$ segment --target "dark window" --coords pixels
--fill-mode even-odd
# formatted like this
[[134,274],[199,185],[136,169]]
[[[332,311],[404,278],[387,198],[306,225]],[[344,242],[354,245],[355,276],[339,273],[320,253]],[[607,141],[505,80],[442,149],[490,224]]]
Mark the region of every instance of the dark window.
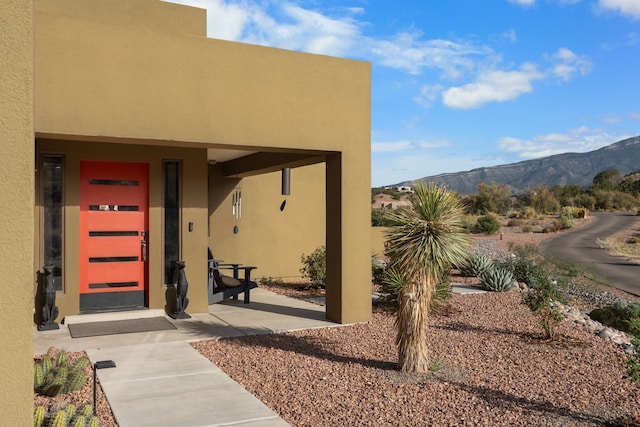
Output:
[[176,161],[164,161],[164,261],[165,265],[164,284],[175,284],[173,271],[174,265],[172,261],[180,259],[180,163]]
[[54,265],[53,273],[56,290],[62,291],[63,287],[63,213],[64,187],[64,164],[62,156],[43,156],[42,190],[43,204],[43,265]]

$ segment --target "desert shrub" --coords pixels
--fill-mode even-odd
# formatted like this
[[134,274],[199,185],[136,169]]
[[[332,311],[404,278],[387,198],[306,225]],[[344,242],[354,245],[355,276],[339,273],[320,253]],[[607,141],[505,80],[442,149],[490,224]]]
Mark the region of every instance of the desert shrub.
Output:
[[532,226],[528,224],[522,226],[522,232],[525,233],[529,233],[533,231],[533,226]]
[[524,246],[510,246],[511,257],[503,261],[498,263],[498,267],[505,269],[511,272],[514,278],[518,282],[524,282],[530,287],[535,287],[538,283],[542,283],[549,280],[548,274],[540,263],[543,260],[537,246],[529,244]]
[[390,212],[390,209],[372,208],[371,211],[371,226],[385,227],[392,226],[393,222],[388,216],[388,212]]
[[494,262],[490,259],[482,255],[475,255],[468,259],[466,263],[460,266],[460,270],[461,274],[465,277],[480,277],[487,271],[494,268]]
[[528,306],[538,319],[538,323],[542,328],[544,332],[544,338],[552,340],[556,339],[557,327],[564,317],[558,307],[557,303],[563,301],[563,297],[555,282],[550,280],[543,280],[534,287],[530,287],[528,291],[523,294],[522,303]]
[[302,253],[301,260],[303,265],[300,270],[302,277],[310,279],[310,285],[317,288],[324,288],[326,283],[326,250],[325,246],[320,246],[313,251],[310,255],[306,256]]
[[562,223],[560,220],[554,219],[552,221],[544,226],[542,230],[543,233],[550,233],[557,232],[563,229],[562,227]]
[[507,222],[507,226],[511,227],[522,226],[526,223],[525,222],[523,219],[517,218],[512,218]]
[[610,327],[623,331],[632,335],[640,335],[640,302],[630,303],[624,300],[618,300],[612,305],[592,310],[589,314],[590,318]]
[[52,347],[44,357],[34,365],[34,391],[39,394],[51,397],[72,392],[81,388],[85,385],[87,380],[85,372],[85,368],[88,362],[87,358],[81,358],[74,362],[69,361],[68,354],[64,351],[60,351]]
[[480,278],[481,282],[481,287],[485,290],[497,292],[503,292],[508,291],[514,287],[514,278],[512,274],[509,270],[502,268],[494,268],[484,272]]
[[465,215],[461,217],[462,225],[463,230],[468,233],[473,233],[475,229],[477,222],[476,218],[474,216],[470,215]]
[[575,223],[574,219],[578,217],[574,215],[572,207],[563,207],[558,219],[560,223],[562,229],[569,229],[573,227]]
[[497,233],[500,229],[500,225],[496,218],[490,215],[486,215],[478,218],[475,228],[475,233],[483,233],[488,235]]
[[379,258],[372,254],[371,258],[371,262],[372,280],[374,284],[381,285],[384,277],[384,274],[386,270],[387,264],[384,260]]

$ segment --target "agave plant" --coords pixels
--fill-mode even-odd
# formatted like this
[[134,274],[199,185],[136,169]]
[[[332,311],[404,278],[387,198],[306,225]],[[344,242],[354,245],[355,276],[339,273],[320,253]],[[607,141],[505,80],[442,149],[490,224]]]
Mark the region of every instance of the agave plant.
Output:
[[468,261],[460,266],[460,270],[461,274],[465,277],[482,277],[485,272],[493,268],[494,264],[492,260],[482,255],[476,255],[471,257]]
[[482,288],[489,291],[500,292],[508,291],[514,287],[514,278],[512,273],[508,270],[501,268],[495,268],[484,272],[480,278]]

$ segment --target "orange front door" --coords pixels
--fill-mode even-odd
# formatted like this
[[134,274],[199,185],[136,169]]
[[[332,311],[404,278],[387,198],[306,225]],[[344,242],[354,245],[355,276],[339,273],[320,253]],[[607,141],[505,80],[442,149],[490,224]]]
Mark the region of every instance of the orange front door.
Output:
[[147,306],[147,285],[148,205],[148,184],[149,166],[145,163],[131,163],[88,161],[81,161],[80,166],[80,311],[103,310],[113,310]]

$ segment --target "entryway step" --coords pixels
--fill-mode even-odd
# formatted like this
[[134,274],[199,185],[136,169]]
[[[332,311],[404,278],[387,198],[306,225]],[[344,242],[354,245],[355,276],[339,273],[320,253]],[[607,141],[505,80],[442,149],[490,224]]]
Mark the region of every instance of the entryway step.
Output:
[[85,314],[66,316],[64,320],[64,325],[107,321],[126,320],[157,317],[164,317],[165,313],[163,309],[150,309],[148,310],[139,310],[123,311]]

